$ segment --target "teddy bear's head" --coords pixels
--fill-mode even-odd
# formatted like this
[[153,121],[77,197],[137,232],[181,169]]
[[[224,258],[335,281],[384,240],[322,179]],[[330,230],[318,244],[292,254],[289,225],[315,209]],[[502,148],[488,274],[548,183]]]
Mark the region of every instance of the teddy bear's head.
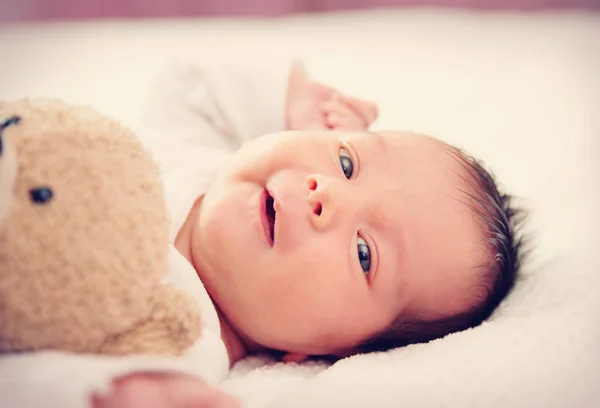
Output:
[[162,188],[155,163],[134,135],[118,123],[103,116],[90,108],[75,106],[56,100],[22,100],[0,104],[0,351],[21,351],[50,348],[74,351],[89,351],[101,346],[107,338],[128,328],[147,317],[151,308],[151,292],[155,289],[166,269],[168,245],[168,223]]

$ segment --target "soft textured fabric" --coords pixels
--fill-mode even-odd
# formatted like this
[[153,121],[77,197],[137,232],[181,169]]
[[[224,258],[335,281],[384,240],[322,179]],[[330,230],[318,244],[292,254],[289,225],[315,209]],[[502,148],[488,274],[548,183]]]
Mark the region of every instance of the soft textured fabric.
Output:
[[[173,246],[173,242],[195,201],[205,192],[218,169],[224,164],[229,152],[245,141],[265,132],[283,130],[287,83],[290,66],[287,62],[279,65],[276,75],[266,70],[232,69],[225,66],[216,68],[190,63],[177,64],[166,70],[150,91],[148,108],[143,112],[146,131],[140,130],[140,137],[154,154],[159,164],[169,211],[172,218],[168,248],[168,273],[162,281],[167,284],[173,284],[193,297],[199,305],[202,313],[202,335],[181,357],[139,356],[114,357],[93,355],[76,355],[53,351],[2,356],[0,362],[0,389],[3,405],[27,408],[45,405],[77,408],[86,406],[92,392],[106,389],[114,377],[141,370],[165,371],[178,370],[197,376],[210,383],[218,383],[225,379],[229,370],[229,362],[226,349],[220,338],[220,324],[213,304],[192,266]],[[226,140],[229,146],[209,147],[211,139],[220,142]],[[171,306],[180,308],[185,312],[184,306],[173,297]],[[112,172],[131,171],[131,168],[113,166]],[[127,352],[127,344],[121,345],[118,353]],[[112,316],[111,320],[118,321],[118,316]],[[79,160],[90,160],[86,155]],[[91,172],[84,177],[93,177]]]

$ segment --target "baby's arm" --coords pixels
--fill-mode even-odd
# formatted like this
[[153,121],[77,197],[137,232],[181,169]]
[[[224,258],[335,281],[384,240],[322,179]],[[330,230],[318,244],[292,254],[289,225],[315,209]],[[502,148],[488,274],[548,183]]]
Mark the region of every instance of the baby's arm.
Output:
[[191,61],[173,63],[164,70],[151,87],[146,107],[143,109],[140,134],[142,139],[150,137],[152,141],[161,140],[169,145],[185,150],[200,146],[222,148],[233,152],[243,143],[257,136],[285,129],[285,112],[288,82],[292,61],[280,61],[249,64],[219,63]]

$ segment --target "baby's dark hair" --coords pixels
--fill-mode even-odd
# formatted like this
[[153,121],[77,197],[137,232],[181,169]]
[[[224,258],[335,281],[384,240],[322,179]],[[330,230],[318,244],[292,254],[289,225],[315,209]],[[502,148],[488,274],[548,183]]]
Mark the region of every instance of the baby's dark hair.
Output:
[[399,317],[386,329],[371,338],[358,347],[358,352],[383,351],[416,343],[422,343],[443,337],[449,334],[478,326],[487,319],[512,289],[521,263],[522,247],[521,225],[523,212],[513,207],[512,197],[500,191],[493,174],[487,171],[480,161],[455,147],[446,146],[447,152],[457,160],[466,172],[466,176],[462,176],[469,188],[462,191],[470,208],[484,231],[483,237],[484,243],[491,255],[491,262],[477,267],[483,270],[482,284],[486,292],[478,303],[462,313],[436,320],[415,320],[407,321]]

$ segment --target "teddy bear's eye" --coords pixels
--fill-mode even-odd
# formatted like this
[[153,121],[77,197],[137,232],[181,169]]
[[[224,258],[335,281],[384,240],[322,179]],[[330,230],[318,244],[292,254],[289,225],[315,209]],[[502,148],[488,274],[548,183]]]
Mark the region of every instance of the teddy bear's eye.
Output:
[[51,188],[47,187],[41,187],[35,188],[30,190],[30,195],[31,201],[37,204],[45,204],[49,202],[53,197],[53,192]]

